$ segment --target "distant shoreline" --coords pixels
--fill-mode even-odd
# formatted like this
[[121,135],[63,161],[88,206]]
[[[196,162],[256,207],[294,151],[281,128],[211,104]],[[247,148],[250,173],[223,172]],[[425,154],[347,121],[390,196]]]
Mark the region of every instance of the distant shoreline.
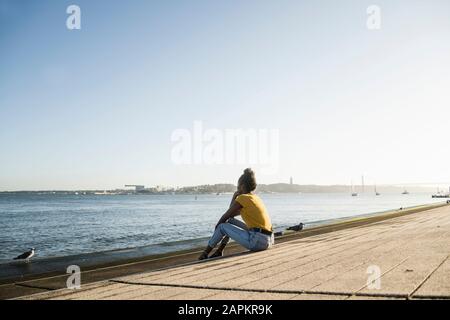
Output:
[[[213,185],[204,185],[174,188],[172,187],[152,187],[139,189],[135,189],[79,190],[24,190],[0,191],[0,194],[19,194],[50,195],[54,194],[63,195],[164,195],[168,194],[179,195],[225,194],[231,194],[235,192],[236,186],[232,184],[215,184]],[[350,193],[351,186],[347,185],[304,185],[281,183],[275,184],[258,184],[257,193],[265,194],[302,193]],[[405,187],[400,187],[389,185],[379,185],[376,192],[391,194],[399,194],[405,191]],[[427,193],[434,194],[437,188],[429,187],[411,186],[407,188],[409,193]],[[354,186],[354,191],[358,193],[367,193],[365,194],[375,193],[374,186],[368,185],[364,186]]]

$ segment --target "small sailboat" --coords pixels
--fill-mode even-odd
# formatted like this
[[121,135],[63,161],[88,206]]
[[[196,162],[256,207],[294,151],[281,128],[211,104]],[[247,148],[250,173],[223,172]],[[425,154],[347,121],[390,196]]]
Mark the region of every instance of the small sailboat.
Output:
[[407,195],[410,193],[405,189],[402,193],[402,195]]
[[375,184],[374,188],[376,197],[377,196],[380,196],[380,194],[377,190],[377,186]]
[[353,182],[351,182],[351,196],[354,197],[358,196],[358,194],[359,193],[355,192]]

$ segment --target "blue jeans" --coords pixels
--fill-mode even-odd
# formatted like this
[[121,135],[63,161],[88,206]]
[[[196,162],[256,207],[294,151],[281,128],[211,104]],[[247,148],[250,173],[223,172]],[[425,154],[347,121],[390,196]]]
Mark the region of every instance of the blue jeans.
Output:
[[274,236],[266,235],[262,233],[253,231],[249,231],[246,225],[242,221],[232,218],[225,223],[220,224],[216,229],[213,235],[209,241],[208,245],[213,248],[225,237],[227,236],[246,248],[252,251],[259,251],[266,250],[274,244]]

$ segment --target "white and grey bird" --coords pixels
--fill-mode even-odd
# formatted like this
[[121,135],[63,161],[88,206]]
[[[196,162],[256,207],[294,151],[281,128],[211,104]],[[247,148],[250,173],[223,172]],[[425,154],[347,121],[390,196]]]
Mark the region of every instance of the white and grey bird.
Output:
[[14,258],[14,260],[26,260],[28,262],[35,254],[35,248],[30,248],[30,250]]

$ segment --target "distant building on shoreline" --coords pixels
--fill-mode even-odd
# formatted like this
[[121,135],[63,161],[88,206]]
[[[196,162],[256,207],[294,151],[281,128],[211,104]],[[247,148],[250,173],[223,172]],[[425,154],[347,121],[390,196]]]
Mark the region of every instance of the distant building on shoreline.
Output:
[[125,185],[125,188],[131,187],[135,188],[135,191],[138,192],[145,190],[145,186],[143,185]]

